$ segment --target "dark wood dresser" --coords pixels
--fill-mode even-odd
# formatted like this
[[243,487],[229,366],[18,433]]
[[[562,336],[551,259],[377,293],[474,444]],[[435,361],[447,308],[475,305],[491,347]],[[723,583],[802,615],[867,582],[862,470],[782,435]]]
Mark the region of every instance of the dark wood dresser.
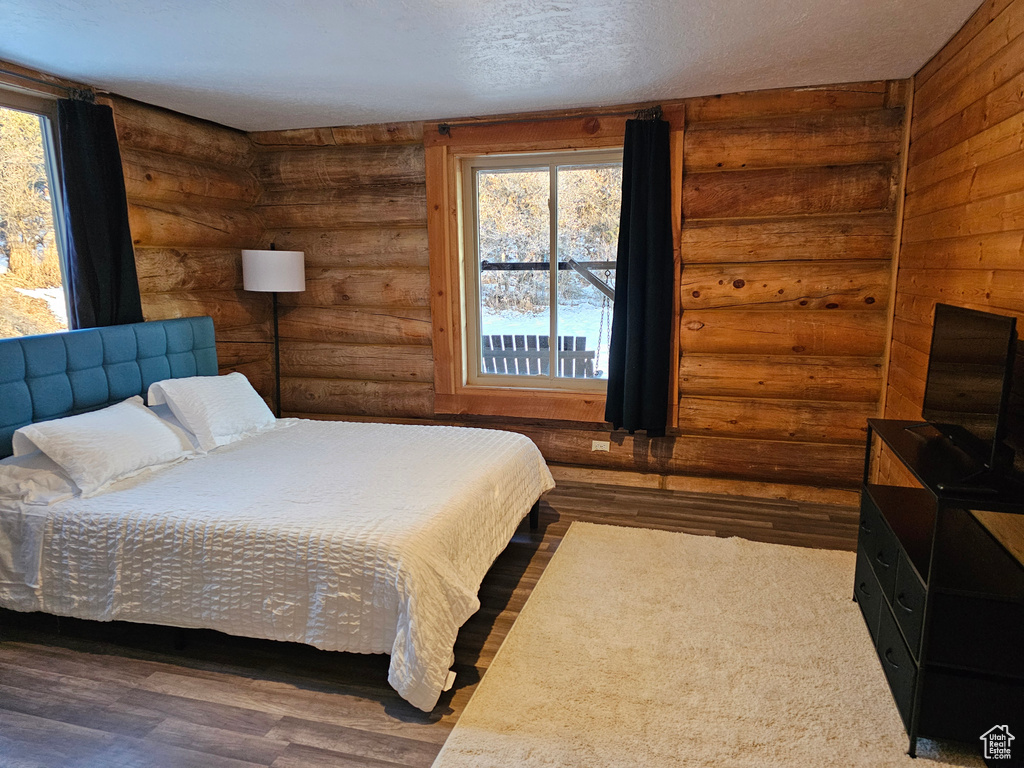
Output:
[[[940,486],[954,484],[971,472],[970,461],[929,426],[913,430],[915,422],[869,419],[854,592],[910,740],[909,755],[915,755],[918,736],[954,740],[981,745],[980,738],[994,726],[1008,726],[1024,753],[1024,566],[981,524],[971,511],[1024,514],[1024,486],[1003,477],[991,484],[995,493],[942,491]],[[901,463],[923,486],[917,489],[869,483],[871,457],[879,442],[890,457]]]

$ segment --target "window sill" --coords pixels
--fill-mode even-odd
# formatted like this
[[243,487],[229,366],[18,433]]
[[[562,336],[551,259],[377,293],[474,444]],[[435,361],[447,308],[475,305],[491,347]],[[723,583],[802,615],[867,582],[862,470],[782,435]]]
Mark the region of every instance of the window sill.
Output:
[[473,415],[604,423],[605,393],[507,387],[462,386],[453,394],[435,393],[435,415]]

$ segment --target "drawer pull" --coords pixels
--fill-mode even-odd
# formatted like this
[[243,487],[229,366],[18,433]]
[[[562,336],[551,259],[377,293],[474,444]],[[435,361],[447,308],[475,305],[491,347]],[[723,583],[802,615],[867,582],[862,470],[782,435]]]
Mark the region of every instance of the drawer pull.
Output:
[[885,554],[884,551],[879,551],[876,555],[876,561],[885,568],[887,569],[891,567],[890,563],[886,562],[883,556]]
[[892,659],[891,654],[893,649],[891,647],[886,649],[885,653],[883,654],[884,658],[893,668],[898,669],[901,665]]
[[867,582],[862,581],[859,586],[860,591],[865,595],[869,597],[872,596],[872,592],[867,588]]
[[914,613],[914,608],[908,606],[903,602],[903,598],[905,593],[901,592],[897,595],[895,600],[898,606],[908,613]]
[[872,533],[873,529],[870,525],[867,520],[861,520],[861,528],[868,534]]

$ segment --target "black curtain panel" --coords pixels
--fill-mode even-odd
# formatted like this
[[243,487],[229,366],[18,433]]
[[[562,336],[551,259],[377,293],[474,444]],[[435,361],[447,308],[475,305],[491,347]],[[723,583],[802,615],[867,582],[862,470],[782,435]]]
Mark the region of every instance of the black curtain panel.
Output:
[[143,320],[140,296],[128,219],[126,196],[121,161],[111,107],[68,99],[58,101],[58,151],[67,238],[67,290],[70,307],[70,324],[72,328],[88,328],[138,322]]
[[605,418],[617,429],[644,430],[650,438],[664,436],[667,422],[670,372],[673,274],[673,250],[670,202],[670,153],[669,124],[661,119],[627,120],[625,133],[623,163],[623,184],[617,258],[615,298],[609,357],[609,372]]

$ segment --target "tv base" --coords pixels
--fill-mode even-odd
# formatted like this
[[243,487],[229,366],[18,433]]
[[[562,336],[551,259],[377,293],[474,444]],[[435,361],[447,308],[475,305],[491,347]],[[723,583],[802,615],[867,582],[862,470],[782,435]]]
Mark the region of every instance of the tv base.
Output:
[[[959,480],[946,483],[937,483],[936,488],[941,491],[954,494],[998,494],[997,490],[986,486],[993,485],[985,481],[990,478],[997,481],[993,484],[999,486],[1001,481],[1020,482],[1013,479],[1015,458],[1015,450],[1007,444],[995,444],[988,462],[982,457],[977,449],[969,450],[963,444],[968,442],[968,435],[953,435],[948,428],[942,428],[933,421],[907,422],[901,429],[924,443],[938,442],[947,446],[965,459],[964,471],[971,467],[978,468]],[[931,428],[932,435],[923,433],[924,428]]]
[[978,495],[995,496],[999,494],[999,491],[993,488],[980,485],[952,484],[938,483],[935,488],[944,493],[958,495]]
[[924,439],[928,439],[916,431],[925,427],[934,427],[933,423],[926,421],[922,421],[905,426],[904,430]]
[[999,494],[999,490],[987,484],[988,480],[1000,477],[995,471],[989,468],[983,468],[955,482],[950,483],[940,482],[936,484],[935,488],[943,493],[961,495],[982,495],[991,496]]

